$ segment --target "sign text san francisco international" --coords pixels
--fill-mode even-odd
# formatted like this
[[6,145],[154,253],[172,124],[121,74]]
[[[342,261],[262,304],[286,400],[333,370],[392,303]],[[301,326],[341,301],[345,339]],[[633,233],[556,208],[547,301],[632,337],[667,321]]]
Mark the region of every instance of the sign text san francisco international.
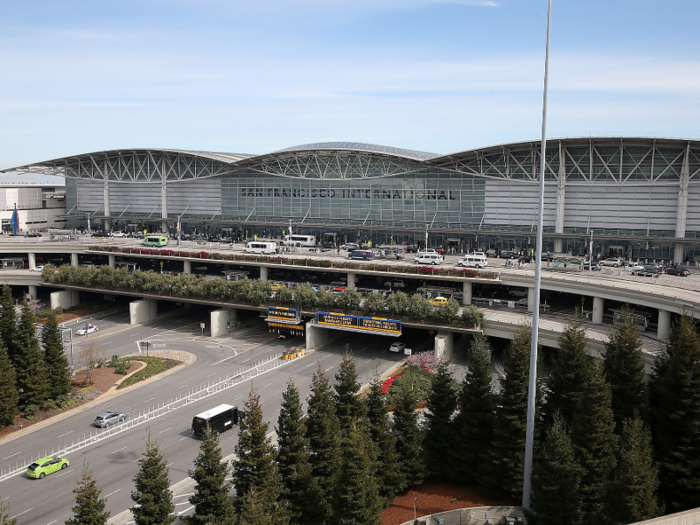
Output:
[[335,328],[361,332],[366,331],[396,335],[400,335],[402,331],[402,325],[401,321],[380,318],[356,316],[339,313],[317,312],[317,324]]
[[415,189],[345,189],[337,190],[333,189],[303,188],[241,188],[241,197],[265,197],[288,198],[326,198],[333,199],[337,198],[346,199],[388,199],[411,200],[457,200],[453,190]]

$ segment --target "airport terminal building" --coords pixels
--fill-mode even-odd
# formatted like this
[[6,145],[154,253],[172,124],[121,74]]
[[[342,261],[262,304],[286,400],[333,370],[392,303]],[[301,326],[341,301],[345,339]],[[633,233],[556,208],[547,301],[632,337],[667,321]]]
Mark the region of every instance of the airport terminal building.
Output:
[[[446,155],[366,144],[341,142],[308,144],[261,155],[158,149],[127,149],[82,154],[9,169],[3,172],[65,176],[67,226],[113,229],[175,232],[180,220],[183,230],[246,237],[278,238],[292,226],[295,233],[304,233],[335,242],[372,240],[376,244],[424,243],[427,231],[429,246],[453,246],[460,251],[489,248],[527,251],[534,250],[541,156],[539,140],[498,145]],[[680,261],[700,259],[700,142],[689,139],[611,138],[550,139],[547,143],[545,174],[544,251],[586,254],[592,238],[595,254]]]

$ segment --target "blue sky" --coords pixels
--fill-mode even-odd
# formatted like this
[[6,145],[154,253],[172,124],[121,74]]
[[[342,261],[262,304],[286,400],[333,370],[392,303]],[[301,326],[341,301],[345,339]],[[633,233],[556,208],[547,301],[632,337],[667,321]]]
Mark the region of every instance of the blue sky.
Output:
[[[13,2],[4,0],[0,14],[0,169],[90,151],[135,147],[160,147],[248,153],[262,153],[309,142],[346,140],[446,153],[497,143],[539,138],[547,3],[543,0],[443,1],[421,0],[229,0],[47,1]],[[551,50],[548,137],[593,135],[662,136],[693,138],[700,136],[700,43],[695,25],[700,16],[700,3],[695,0],[586,0],[554,0]]]

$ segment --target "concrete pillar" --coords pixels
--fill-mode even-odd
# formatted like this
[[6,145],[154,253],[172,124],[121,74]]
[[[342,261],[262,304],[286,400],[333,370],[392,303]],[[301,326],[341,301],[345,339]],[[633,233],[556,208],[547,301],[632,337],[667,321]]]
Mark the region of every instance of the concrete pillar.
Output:
[[462,305],[467,306],[471,305],[472,301],[473,287],[473,283],[464,281],[463,284],[463,292]]
[[665,340],[668,336],[670,330],[671,322],[671,312],[664,310],[659,309],[658,314],[658,324],[657,337],[660,339]]
[[129,304],[130,322],[131,325],[146,323],[156,317],[157,311],[157,301],[144,299],[140,300],[134,301]]
[[112,269],[116,269],[116,256],[114,255],[108,255],[108,259],[109,267]]
[[106,174],[102,176],[104,177],[103,184],[104,210],[105,214],[104,229],[107,232],[111,230],[111,221],[110,219],[111,215],[110,192],[109,181]]
[[79,265],[79,261],[78,254],[76,253],[71,253],[71,266],[76,267],[80,266]]
[[[564,232],[565,213],[566,175],[566,147],[559,140],[559,169],[557,177],[557,196],[556,209],[555,232],[556,233],[560,234]],[[554,248],[555,253],[562,253],[563,249],[563,242],[561,238],[556,238]]]
[[535,293],[535,289],[533,288],[528,288],[528,312],[534,312]]
[[[690,143],[688,141],[681,169],[679,187],[677,210],[676,227],[675,234],[676,238],[685,238],[686,232],[687,215],[688,207],[688,188],[690,179],[689,154]],[[684,254],[684,247],[682,243],[675,243],[674,250],[674,262],[679,264],[683,262]]]
[[157,312],[157,308],[158,304],[157,300],[149,300],[150,316],[151,320],[156,318],[158,314]]
[[315,349],[343,335],[343,331],[322,328],[315,324],[310,322],[308,322],[305,329],[306,349],[307,351]]
[[676,264],[682,264],[685,259],[685,244],[677,242],[674,245],[674,252],[673,259]]
[[161,217],[164,219],[161,225],[161,232],[168,234],[168,201],[165,165],[165,158],[163,158],[162,184],[161,189],[161,205],[162,213]]
[[28,253],[28,269],[32,269],[36,267],[36,258],[35,253]]
[[232,310],[225,308],[210,312],[211,330],[211,337],[218,337],[226,334],[230,332],[232,328],[232,324],[235,324],[235,310],[233,310],[234,322],[231,321],[231,316]]
[[37,298],[37,291],[38,287],[34,285],[29,285],[28,288],[28,296],[29,294],[31,300],[36,300]]
[[191,274],[192,272],[192,265],[191,261],[185,260],[184,262],[184,266],[183,273],[186,274]]
[[435,338],[434,354],[439,359],[444,360],[448,360],[453,357],[454,335],[452,332],[443,331],[439,331]]
[[355,284],[356,274],[348,271],[347,276],[347,288],[355,288]]
[[268,279],[268,267],[264,266],[260,266],[260,280],[263,281],[267,281]]
[[604,303],[604,299],[598,297],[594,297],[593,304],[592,322],[596,324],[602,324],[603,322]]
[[79,293],[74,291],[67,291],[63,291],[53,292],[50,295],[50,301],[51,309],[59,308],[66,309],[79,304]]

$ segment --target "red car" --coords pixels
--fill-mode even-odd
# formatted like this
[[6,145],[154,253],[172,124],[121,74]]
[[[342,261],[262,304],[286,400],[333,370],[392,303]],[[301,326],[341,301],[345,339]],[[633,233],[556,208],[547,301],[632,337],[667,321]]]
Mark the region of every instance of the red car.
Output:
[[438,248],[434,248],[434,251],[441,255],[445,255],[446,254],[446,250],[442,247],[436,247]]

